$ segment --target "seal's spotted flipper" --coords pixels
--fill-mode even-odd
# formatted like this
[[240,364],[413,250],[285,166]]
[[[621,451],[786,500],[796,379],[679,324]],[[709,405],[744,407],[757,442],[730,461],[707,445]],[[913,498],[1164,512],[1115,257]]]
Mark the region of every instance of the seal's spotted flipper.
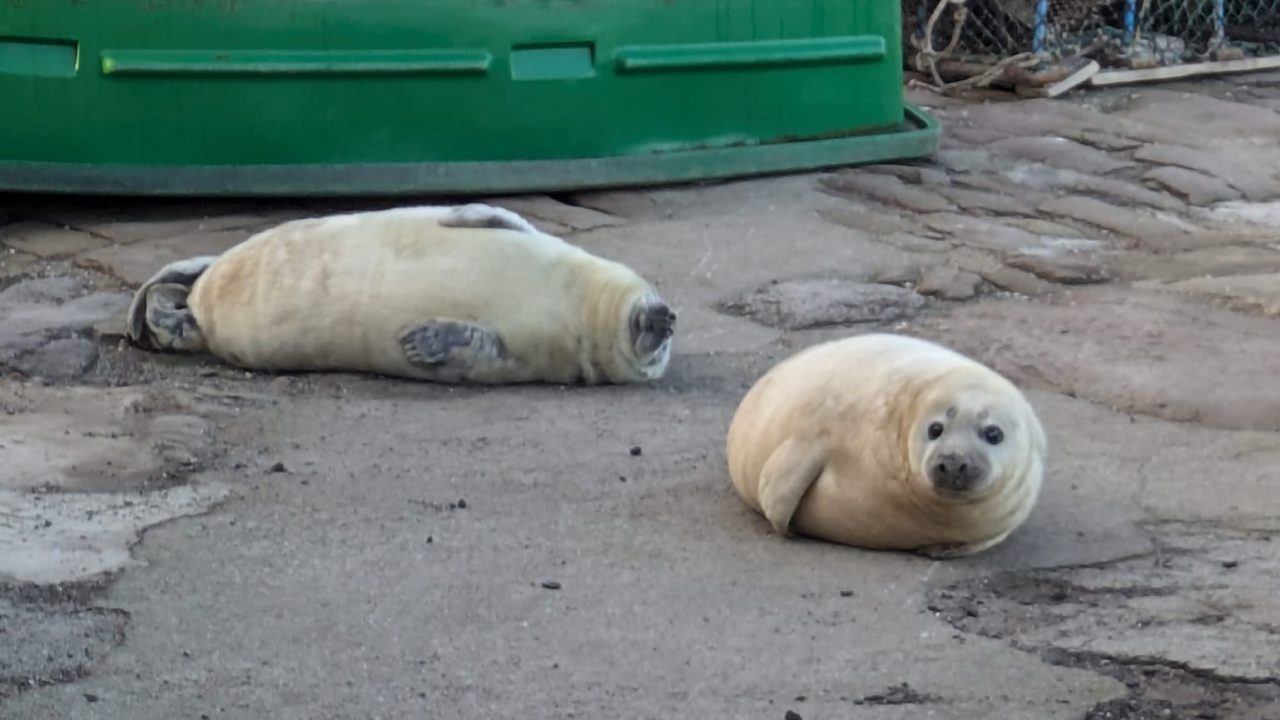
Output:
[[501,337],[492,331],[471,323],[440,319],[430,321],[410,329],[401,336],[400,341],[406,357],[412,365],[426,370],[439,371],[444,375],[452,377],[465,377],[474,370],[507,360],[507,352]]
[[519,215],[507,209],[478,203],[473,203],[451,209],[439,222],[442,227],[484,229],[504,229],[528,233],[538,232],[529,222]]

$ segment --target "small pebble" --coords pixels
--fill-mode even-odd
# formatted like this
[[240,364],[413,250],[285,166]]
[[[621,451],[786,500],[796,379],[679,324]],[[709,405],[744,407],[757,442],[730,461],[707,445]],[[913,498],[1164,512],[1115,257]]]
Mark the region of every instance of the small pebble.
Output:
[[1238,566],[1238,561],[1232,560],[1224,561],[1220,564],[1224,568],[1234,568]]
[[465,499],[459,499],[456,504],[457,508],[462,509],[467,509],[467,504]]
[[841,590],[839,593],[841,597],[850,597],[854,595],[854,591],[850,590]]
[[100,698],[96,694],[90,693],[84,693],[84,699],[90,703],[94,703],[98,702]]
[[788,710],[784,716],[784,720],[803,720],[800,714],[792,710]]
[[277,462],[271,466],[268,471],[270,473],[280,473],[287,472],[286,466],[281,462]]
[[428,535],[426,539],[426,543],[428,544],[432,544],[434,540],[432,535]]
[[625,483],[627,480],[625,476],[619,476],[619,481]]
[[561,584],[557,581],[550,579],[543,579],[541,582],[541,586],[546,589],[557,590],[561,588]]
[[630,448],[630,455],[635,456],[640,456],[642,453],[642,448],[637,445]]

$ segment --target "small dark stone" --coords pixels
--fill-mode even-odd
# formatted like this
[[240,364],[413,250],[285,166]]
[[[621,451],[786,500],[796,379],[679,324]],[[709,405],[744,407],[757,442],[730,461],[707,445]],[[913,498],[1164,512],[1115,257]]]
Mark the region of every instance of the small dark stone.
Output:
[[561,588],[561,584],[557,581],[550,579],[543,579],[541,582],[541,586],[546,589],[557,590]]
[[91,693],[84,693],[84,698],[87,702],[91,703],[95,703],[99,701],[99,696],[95,694]]
[[281,462],[277,462],[271,466],[268,471],[270,473],[282,473],[287,472],[286,466]]
[[1237,567],[1239,563],[1234,560],[1230,560],[1221,562],[1221,566],[1228,569]]
[[426,539],[426,543],[429,544],[433,543],[434,539],[433,540],[433,536],[429,535]]
[[459,499],[456,504],[457,508],[462,509],[467,509],[467,504],[465,499]]
[[801,715],[796,712],[792,710],[787,710],[784,716],[784,720],[803,720]]
[[841,590],[839,594],[842,597],[851,597],[854,595],[854,591],[845,589],[847,590]]
[[619,476],[619,481],[625,483],[627,480],[625,476]]
[[1066,600],[1069,596],[1065,590],[1059,589],[1054,591],[1049,595],[1049,599],[1056,602],[1060,602]]
[[640,456],[642,453],[642,448],[639,446],[633,446],[630,450],[630,455],[635,456]]
[[807,699],[805,695],[798,695],[793,699],[797,702],[803,702]]

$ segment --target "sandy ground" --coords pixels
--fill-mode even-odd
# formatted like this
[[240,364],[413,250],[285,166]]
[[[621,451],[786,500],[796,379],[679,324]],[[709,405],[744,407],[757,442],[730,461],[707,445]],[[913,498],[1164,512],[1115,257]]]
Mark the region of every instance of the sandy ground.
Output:
[[[136,284],[170,259],[222,250],[283,219],[398,202],[219,202],[0,197],[0,595],[0,716],[8,718],[869,718],[1145,719],[1149,718],[1280,719],[1280,179],[1280,73],[1031,101],[911,98],[931,105],[946,126],[942,152],[929,161],[686,187],[550,197],[493,198],[550,231],[652,277],[681,315],[671,372],[652,387],[452,388],[348,374],[274,375],[237,371],[210,358],[146,354],[121,342],[120,314]],[[1024,386],[1050,432],[1051,458],[1042,500],[1028,523],[997,550],[948,563],[776,536],[734,496],[724,467],[723,436],[740,396],[772,363],[820,339],[885,329],[939,340],[986,362]]]

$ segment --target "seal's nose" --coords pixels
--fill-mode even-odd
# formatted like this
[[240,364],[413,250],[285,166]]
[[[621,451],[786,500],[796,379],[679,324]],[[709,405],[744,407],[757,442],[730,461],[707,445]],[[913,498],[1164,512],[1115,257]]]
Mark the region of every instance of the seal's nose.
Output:
[[930,473],[933,484],[938,488],[955,492],[965,492],[974,488],[986,473],[986,466],[980,459],[965,453],[948,452],[938,457],[931,468]]

